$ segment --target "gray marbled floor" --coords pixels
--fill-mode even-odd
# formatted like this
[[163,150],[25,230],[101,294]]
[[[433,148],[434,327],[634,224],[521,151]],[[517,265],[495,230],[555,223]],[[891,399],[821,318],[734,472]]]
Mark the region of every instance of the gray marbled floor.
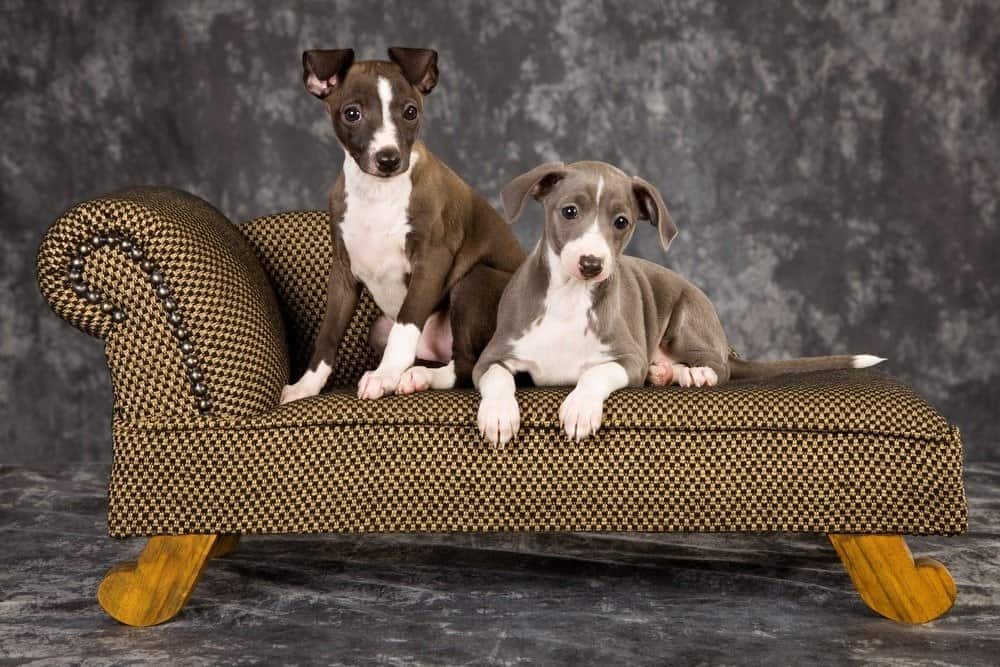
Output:
[[971,531],[964,537],[910,539],[914,553],[937,557],[949,566],[959,587],[959,602],[947,617],[922,627],[904,627],[874,616],[857,598],[825,537],[809,535],[403,535],[245,538],[236,554],[212,562],[185,611],[174,622],[155,628],[134,630],[105,617],[93,597],[101,576],[112,563],[135,556],[142,541],[113,541],[105,537],[105,467],[93,465],[47,471],[0,466],[0,664],[131,664],[155,662],[194,664],[278,663],[371,664],[811,664],[998,664],[1000,647],[1000,464],[968,467]]

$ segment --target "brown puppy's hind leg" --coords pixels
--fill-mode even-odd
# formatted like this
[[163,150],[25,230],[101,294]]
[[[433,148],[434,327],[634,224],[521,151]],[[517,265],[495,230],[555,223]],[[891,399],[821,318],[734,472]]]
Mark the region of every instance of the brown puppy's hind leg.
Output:
[[453,339],[453,358],[457,387],[472,387],[472,371],[479,356],[489,343],[496,329],[496,317],[500,299],[512,274],[482,265],[476,265],[451,290],[450,316]]

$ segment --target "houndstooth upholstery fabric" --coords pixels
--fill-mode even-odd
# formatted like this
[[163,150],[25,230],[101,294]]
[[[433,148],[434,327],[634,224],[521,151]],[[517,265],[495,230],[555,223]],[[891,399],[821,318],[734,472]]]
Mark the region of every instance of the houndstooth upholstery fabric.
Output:
[[[377,309],[364,294],[343,345],[332,391],[278,408],[280,386],[304,368],[323,315],[331,242],[325,212],[288,213],[257,219],[236,228],[205,203],[184,193],[163,189],[132,191],[75,206],[53,225],[39,250],[39,278],[43,293],[61,317],[105,341],[115,389],[114,459],[109,490],[109,532],[115,536],[219,532],[252,533],[347,531],[736,531],[761,530],[931,534],[964,532],[967,522],[959,432],[913,391],[883,374],[863,371],[821,372],[704,389],[646,388],[617,391],[606,404],[604,425],[597,436],[577,444],[562,437],[556,415],[567,389],[521,390],[522,431],[508,447],[485,446],[476,430],[477,394],[456,390],[362,402],[353,397],[353,383],[375,361],[365,341]],[[142,268],[106,244],[86,254],[86,282],[125,311],[118,323],[66,274],[82,243],[97,232],[134,236],[171,284],[212,403],[206,411],[196,395],[175,331]]]

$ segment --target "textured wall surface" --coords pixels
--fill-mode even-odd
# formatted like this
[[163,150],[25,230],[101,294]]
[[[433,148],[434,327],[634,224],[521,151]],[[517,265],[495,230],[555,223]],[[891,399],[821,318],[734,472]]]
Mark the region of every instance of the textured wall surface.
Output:
[[[388,45],[431,46],[440,51],[441,84],[428,100],[424,139],[443,159],[492,200],[507,179],[545,160],[602,159],[659,185],[682,232],[667,257],[659,251],[652,228],[636,235],[631,252],[666,263],[701,285],[716,303],[735,347],[749,356],[767,358],[833,352],[868,352],[891,358],[886,370],[912,383],[964,430],[969,459],[1000,458],[1000,426],[994,416],[1000,400],[1000,313],[1000,5],[992,2],[810,2],[750,3],[703,0],[657,3],[565,2],[43,3],[0,1],[0,221],[0,461],[109,460],[110,389],[99,345],[53,317],[38,294],[33,269],[34,250],[48,222],[77,200],[136,184],[167,184],[199,193],[236,220],[286,209],[320,208],[342,158],[321,105],[301,88],[299,53],[305,48],[353,46],[361,57],[381,57]],[[537,237],[537,215],[518,224],[526,244]]]

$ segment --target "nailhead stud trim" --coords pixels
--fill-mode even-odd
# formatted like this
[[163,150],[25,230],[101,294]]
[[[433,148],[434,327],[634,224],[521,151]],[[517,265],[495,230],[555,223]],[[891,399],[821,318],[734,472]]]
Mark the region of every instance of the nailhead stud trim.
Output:
[[134,240],[114,232],[106,236],[95,234],[77,247],[66,274],[71,289],[78,297],[97,307],[117,325],[126,321],[126,314],[123,308],[109,301],[105,295],[88,284],[84,275],[87,258],[99,248],[106,246],[117,249],[140,268],[154,288],[155,295],[160,302],[175,338],[179,341],[187,376],[190,382],[189,390],[195,401],[196,408],[203,414],[211,413],[212,404],[199,359],[195,354],[195,346],[190,341],[190,330],[185,326],[182,314],[163,273],[146,254],[144,249]]

